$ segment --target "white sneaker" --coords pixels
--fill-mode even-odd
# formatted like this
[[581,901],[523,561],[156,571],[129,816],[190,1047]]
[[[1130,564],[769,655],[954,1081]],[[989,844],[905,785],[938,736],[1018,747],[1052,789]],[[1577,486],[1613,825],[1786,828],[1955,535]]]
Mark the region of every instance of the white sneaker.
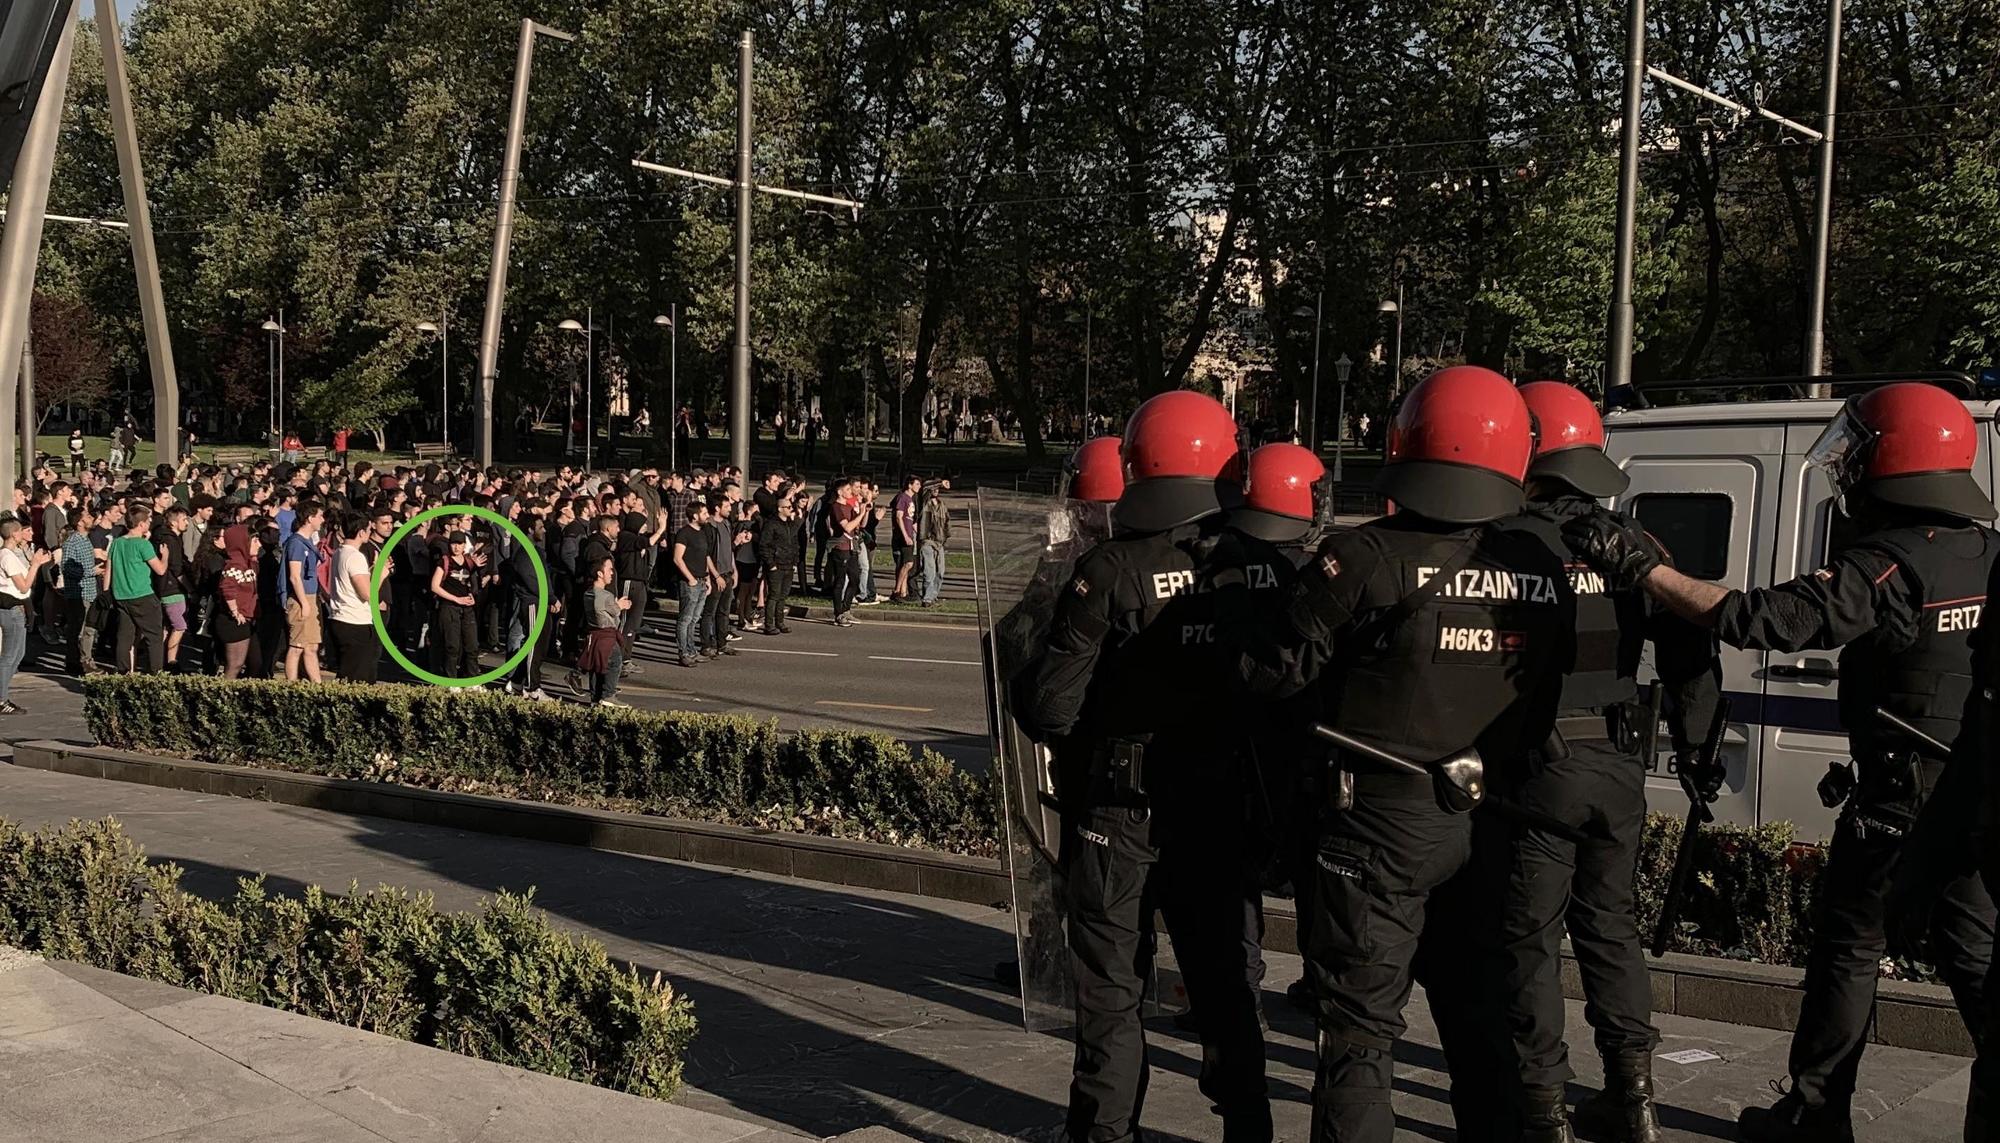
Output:
[[857,605],[864,606],[871,606],[880,604],[885,601],[881,597],[872,596],[868,598],[862,599],[856,601]]
[[731,642],[740,641],[743,637],[739,632],[731,632],[727,633],[726,640]]
[[544,703],[556,701],[553,696],[549,695],[544,689],[537,688],[530,691],[523,692],[521,697],[537,703]]
[[594,705],[599,708],[619,709],[620,710],[632,709],[628,704],[617,701],[613,699],[598,700]]

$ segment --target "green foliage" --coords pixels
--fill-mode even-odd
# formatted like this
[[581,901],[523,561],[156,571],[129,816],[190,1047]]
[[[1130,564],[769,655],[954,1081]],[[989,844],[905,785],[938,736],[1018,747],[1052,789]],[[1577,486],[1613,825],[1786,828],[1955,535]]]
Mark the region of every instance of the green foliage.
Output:
[[[1820,848],[1795,844],[1794,828],[1788,823],[1774,823],[1750,829],[1714,823],[1703,828],[1679,916],[1679,926],[1670,951],[1802,967],[1811,938],[1810,907],[1822,860]],[[1639,928],[1648,941],[1660,914],[1682,834],[1683,819],[1661,814],[1649,815],[1642,838],[1636,893]]]
[[387,887],[335,896],[312,886],[299,898],[271,897],[258,880],[242,880],[233,898],[217,903],[181,891],[177,867],[150,864],[114,821],[78,822],[37,834],[0,819],[0,941],[66,959],[323,1019],[484,1059],[650,1097],[669,1098],[679,1089],[683,1059],[696,1029],[691,1005],[656,974],[649,982],[611,961],[600,943],[556,930],[528,898],[502,893],[474,913],[441,913],[429,897]]
[[780,736],[774,722],[729,715],[602,710],[557,704],[535,704],[491,692],[387,685],[314,684],[159,675],[106,675],[85,680],[85,715],[101,743],[214,761],[592,805],[970,853],[996,852],[997,802],[987,780],[963,772],[940,756],[879,735],[822,730]]

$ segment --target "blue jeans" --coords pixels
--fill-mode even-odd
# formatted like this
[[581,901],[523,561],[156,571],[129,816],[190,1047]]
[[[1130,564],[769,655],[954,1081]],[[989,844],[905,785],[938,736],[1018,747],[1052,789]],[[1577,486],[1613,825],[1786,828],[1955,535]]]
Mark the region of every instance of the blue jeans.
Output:
[[872,566],[873,549],[863,544],[857,544],[856,554],[858,559],[859,577],[858,600],[872,600],[875,596]]
[[938,601],[942,588],[945,553],[942,544],[926,540],[920,547],[922,588],[921,603],[932,604]]
[[25,656],[27,645],[27,633],[24,608],[18,606],[0,609],[0,702],[10,701],[12,681]]
[[[536,604],[530,602],[519,604],[513,608],[509,619],[506,640],[506,653],[510,659],[527,641]],[[508,681],[523,690],[538,689],[542,650],[538,645],[513,671]]]
[[593,678],[593,693],[595,701],[602,702],[613,699],[617,693],[624,663],[624,652],[622,646],[611,651],[604,672]]
[[682,582],[679,588],[679,612],[677,622],[677,645],[680,662],[684,664],[693,662],[696,651],[696,634],[700,629],[700,619],[708,589],[707,582],[692,583]]

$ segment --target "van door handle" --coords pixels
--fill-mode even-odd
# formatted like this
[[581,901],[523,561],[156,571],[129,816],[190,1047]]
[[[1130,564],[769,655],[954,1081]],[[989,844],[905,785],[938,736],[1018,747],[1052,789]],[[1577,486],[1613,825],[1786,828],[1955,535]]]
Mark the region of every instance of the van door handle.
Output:
[[1769,674],[1777,678],[1806,680],[1815,683],[1837,682],[1840,677],[1837,666],[1832,661],[1821,659],[1808,659],[1800,664],[1777,664],[1769,667]]

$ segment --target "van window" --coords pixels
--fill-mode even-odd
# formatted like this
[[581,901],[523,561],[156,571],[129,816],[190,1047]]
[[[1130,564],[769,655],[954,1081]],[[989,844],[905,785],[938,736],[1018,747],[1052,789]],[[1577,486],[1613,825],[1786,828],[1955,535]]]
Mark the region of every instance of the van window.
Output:
[[1719,580],[1727,576],[1733,505],[1730,496],[1713,493],[1646,493],[1629,502],[1629,512],[1667,549],[1679,571],[1703,580]]

